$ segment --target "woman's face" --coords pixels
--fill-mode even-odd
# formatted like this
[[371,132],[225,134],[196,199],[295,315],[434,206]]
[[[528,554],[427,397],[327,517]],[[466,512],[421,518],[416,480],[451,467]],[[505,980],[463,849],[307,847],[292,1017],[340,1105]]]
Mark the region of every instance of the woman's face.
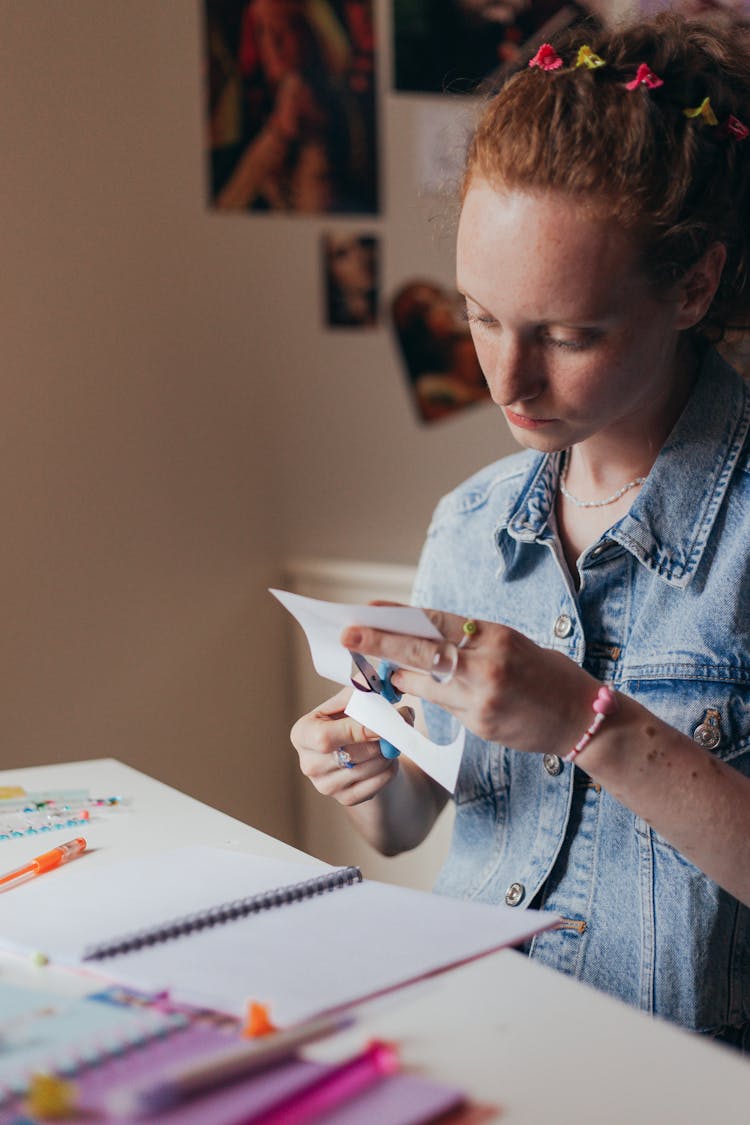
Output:
[[333,234],[327,238],[328,263],[330,271],[336,283],[342,290],[367,292],[373,285],[373,266],[371,248],[357,236]]
[[267,80],[272,84],[278,84],[287,74],[303,70],[305,53],[303,39],[300,33],[300,16],[295,10],[282,0],[255,0],[253,11],[257,46],[261,65]]
[[663,433],[664,421],[684,399],[685,390],[676,359],[677,343],[687,317],[676,294],[656,293],[641,269],[637,245],[613,220],[593,218],[570,196],[551,192],[497,191],[482,179],[475,179],[467,192],[459,225],[457,257],[459,290],[465,295],[470,331],[493,399],[502,409],[517,441],[541,451],[560,450],[600,433],[638,440]]

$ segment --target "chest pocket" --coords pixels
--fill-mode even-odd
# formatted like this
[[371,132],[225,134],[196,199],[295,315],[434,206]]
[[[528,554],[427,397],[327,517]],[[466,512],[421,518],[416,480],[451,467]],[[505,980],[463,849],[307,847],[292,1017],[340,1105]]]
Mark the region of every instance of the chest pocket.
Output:
[[663,679],[629,681],[618,686],[671,726],[686,735],[714,756],[733,765],[745,774],[750,773],[748,754],[750,750],[750,671],[747,682],[739,679],[707,678]]

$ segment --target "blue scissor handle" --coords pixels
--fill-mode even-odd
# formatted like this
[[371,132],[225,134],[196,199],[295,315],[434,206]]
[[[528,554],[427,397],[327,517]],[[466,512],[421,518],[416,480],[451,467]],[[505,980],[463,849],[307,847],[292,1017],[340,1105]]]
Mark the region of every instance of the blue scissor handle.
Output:
[[[393,704],[397,703],[402,699],[402,694],[392,685],[391,680],[392,673],[397,670],[397,666],[385,661],[381,661],[378,670],[383,686],[381,694],[386,701]],[[382,738],[379,741],[381,755],[387,759],[393,759],[400,756],[400,752],[393,744]]]

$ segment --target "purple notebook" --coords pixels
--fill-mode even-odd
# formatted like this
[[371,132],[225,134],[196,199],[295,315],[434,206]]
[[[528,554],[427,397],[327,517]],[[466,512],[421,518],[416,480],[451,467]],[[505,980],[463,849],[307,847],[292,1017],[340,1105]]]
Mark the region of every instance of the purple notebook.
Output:
[[[153,1077],[155,1081],[166,1068],[200,1058],[231,1042],[226,1032],[210,1026],[191,1026],[83,1070],[73,1080],[78,1092],[76,1118],[56,1119],[57,1125],[94,1125],[104,1122],[124,1124],[134,1120],[107,1113],[107,1103],[113,1091]],[[291,1094],[331,1068],[330,1064],[294,1059],[261,1073],[237,1081],[159,1114],[159,1125],[240,1125],[270,1107],[282,1097]],[[403,1073],[385,1078],[335,1110],[326,1112],[325,1125],[424,1125],[462,1104],[465,1098],[460,1090],[413,1074]],[[10,1125],[23,1117],[23,1105],[19,1102],[5,1108],[0,1115],[0,1125]]]

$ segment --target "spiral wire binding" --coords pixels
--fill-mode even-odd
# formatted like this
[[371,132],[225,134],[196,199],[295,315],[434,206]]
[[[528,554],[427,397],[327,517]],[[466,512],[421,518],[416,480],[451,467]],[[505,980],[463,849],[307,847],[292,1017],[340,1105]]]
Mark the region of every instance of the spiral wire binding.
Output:
[[82,961],[96,961],[171,940],[185,935],[277,907],[297,902],[362,882],[363,878],[360,867],[348,866],[297,883],[275,888],[187,915],[158,926],[150,927],[124,935],[120,938],[91,945],[85,948]]

